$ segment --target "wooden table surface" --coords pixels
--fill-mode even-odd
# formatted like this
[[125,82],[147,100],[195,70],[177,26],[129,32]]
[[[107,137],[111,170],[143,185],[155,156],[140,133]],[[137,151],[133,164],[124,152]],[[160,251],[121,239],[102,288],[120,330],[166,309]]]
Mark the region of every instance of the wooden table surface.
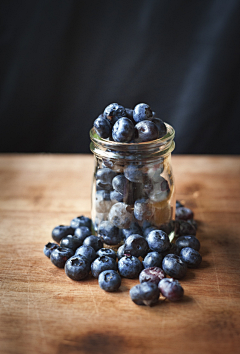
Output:
[[68,224],[73,217],[80,215],[90,216],[90,196],[93,167],[93,157],[89,155],[0,155],[0,211],[1,215],[0,282],[0,353],[46,353],[50,354],[75,353],[102,353],[106,354],[133,353],[193,354],[198,353],[240,353],[240,157],[184,156],[173,156],[173,167],[177,189],[177,198],[186,202],[186,206],[192,208],[199,223],[198,237],[201,243],[202,265],[198,270],[188,270],[187,276],[181,282],[185,290],[185,297],[180,303],[160,301],[158,305],[150,308],[135,305],[129,298],[129,289],[139,281],[123,279],[120,291],[116,293],[107,293],[100,289],[96,279],[92,278],[81,282],[74,282],[65,275],[64,270],[56,268],[43,253],[43,246],[51,240],[51,231],[57,224]]

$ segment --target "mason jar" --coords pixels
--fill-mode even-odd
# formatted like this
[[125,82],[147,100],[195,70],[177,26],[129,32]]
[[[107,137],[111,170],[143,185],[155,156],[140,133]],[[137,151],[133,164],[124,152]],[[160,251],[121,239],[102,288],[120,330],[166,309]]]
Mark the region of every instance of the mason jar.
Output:
[[118,235],[118,237],[113,236],[104,238],[105,245],[113,246],[117,247],[128,234],[132,232],[144,235],[144,231],[150,227],[167,230],[167,226],[175,217],[175,192],[174,181],[171,162],[171,153],[174,149],[175,145],[174,141],[175,131],[170,125],[165,123],[167,128],[167,133],[164,137],[153,141],[137,143],[120,143],[100,138],[93,127],[90,132],[91,143],[90,148],[94,155],[94,171],[92,187],[92,214],[93,232],[101,237],[104,227],[113,230],[112,235]]

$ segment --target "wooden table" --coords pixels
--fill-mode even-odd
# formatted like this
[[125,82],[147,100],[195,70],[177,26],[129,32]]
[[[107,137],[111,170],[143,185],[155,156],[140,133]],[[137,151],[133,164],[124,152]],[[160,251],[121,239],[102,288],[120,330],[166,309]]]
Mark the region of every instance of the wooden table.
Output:
[[240,188],[240,157],[180,156],[173,156],[173,166],[177,189],[177,198],[185,201],[187,206],[193,209],[200,226],[197,236],[201,242],[202,266],[196,270],[189,270],[187,276],[181,282],[185,290],[185,298],[177,304],[161,300],[158,305],[152,308],[137,306],[129,299],[129,289],[139,281],[123,279],[120,292],[114,293],[107,293],[100,289],[96,280],[92,278],[81,282],[74,282],[65,276],[64,270],[56,268],[43,253],[43,246],[50,241],[52,228],[59,224],[68,224],[73,217],[80,215],[90,216],[90,195],[93,166],[93,157],[89,155],[0,155],[0,205],[1,219],[0,278],[1,282],[0,299],[1,303],[0,326],[0,353],[46,353],[50,354],[75,353],[102,353],[106,354],[131,353],[173,353],[177,354],[212,353],[240,353]]

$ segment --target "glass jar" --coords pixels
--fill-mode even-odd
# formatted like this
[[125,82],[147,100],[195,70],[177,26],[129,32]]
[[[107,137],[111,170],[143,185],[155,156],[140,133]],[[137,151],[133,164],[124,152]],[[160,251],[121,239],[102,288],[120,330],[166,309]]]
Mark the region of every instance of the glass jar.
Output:
[[[175,193],[174,182],[171,163],[171,153],[174,149],[175,145],[174,141],[175,131],[170,125],[166,124],[167,128],[167,134],[162,138],[150,142],[132,143],[120,143],[100,138],[96,133],[94,128],[91,129],[90,134],[91,141],[90,148],[95,157],[94,174],[92,188],[92,212],[93,232],[99,235],[99,229],[104,225],[108,227],[112,225],[114,229],[118,231],[122,238],[127,237],[128,233],[132,230],[136,233],[144,234],[144,230],[149,227],[161,228],[166,231],[168,225],[175,217]],[[114,244],[119,245],[120,238],[113,238],[111,239],[104,239],[105,243],[112,246]]]

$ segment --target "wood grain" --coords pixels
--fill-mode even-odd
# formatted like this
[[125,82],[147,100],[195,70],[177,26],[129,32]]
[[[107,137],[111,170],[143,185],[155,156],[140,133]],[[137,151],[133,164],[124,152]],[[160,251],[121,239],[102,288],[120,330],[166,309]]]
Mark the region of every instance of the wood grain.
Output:
[[56,354],[69,353],[162,353],[166,354],[235,353],[239,352],[240,332],[240,167],[240,157],[186,156],[173,156],[173,167],[177,189],[177,198],[185,201],[186,205],[194,210],[195,216],[199,223],[198,237],[201,242],[202,264],[198,270],[189,270],[186,278],[181,282],[185,290],[184,300],[176,304],[161,300],[157,306],[150,308],[137,306],[129,299],[129,289],[139,281],[124,279],[118,293],[106,293],[100,289],[95,279],[91,278],[81,282],[75,282],[66,277],[64,271],[53,266],[43,254],[43,247],[51,238],[51,229],[58,224],[68,224],[73,217],[83,214],[90,217],[90,195],[93,167],[93,157],[88,155],[0,155],[0,216],[1,220],[0,277],[1,282],[0,293],[1,308],[0,319],[0,352],[13,354],[40,353]]

